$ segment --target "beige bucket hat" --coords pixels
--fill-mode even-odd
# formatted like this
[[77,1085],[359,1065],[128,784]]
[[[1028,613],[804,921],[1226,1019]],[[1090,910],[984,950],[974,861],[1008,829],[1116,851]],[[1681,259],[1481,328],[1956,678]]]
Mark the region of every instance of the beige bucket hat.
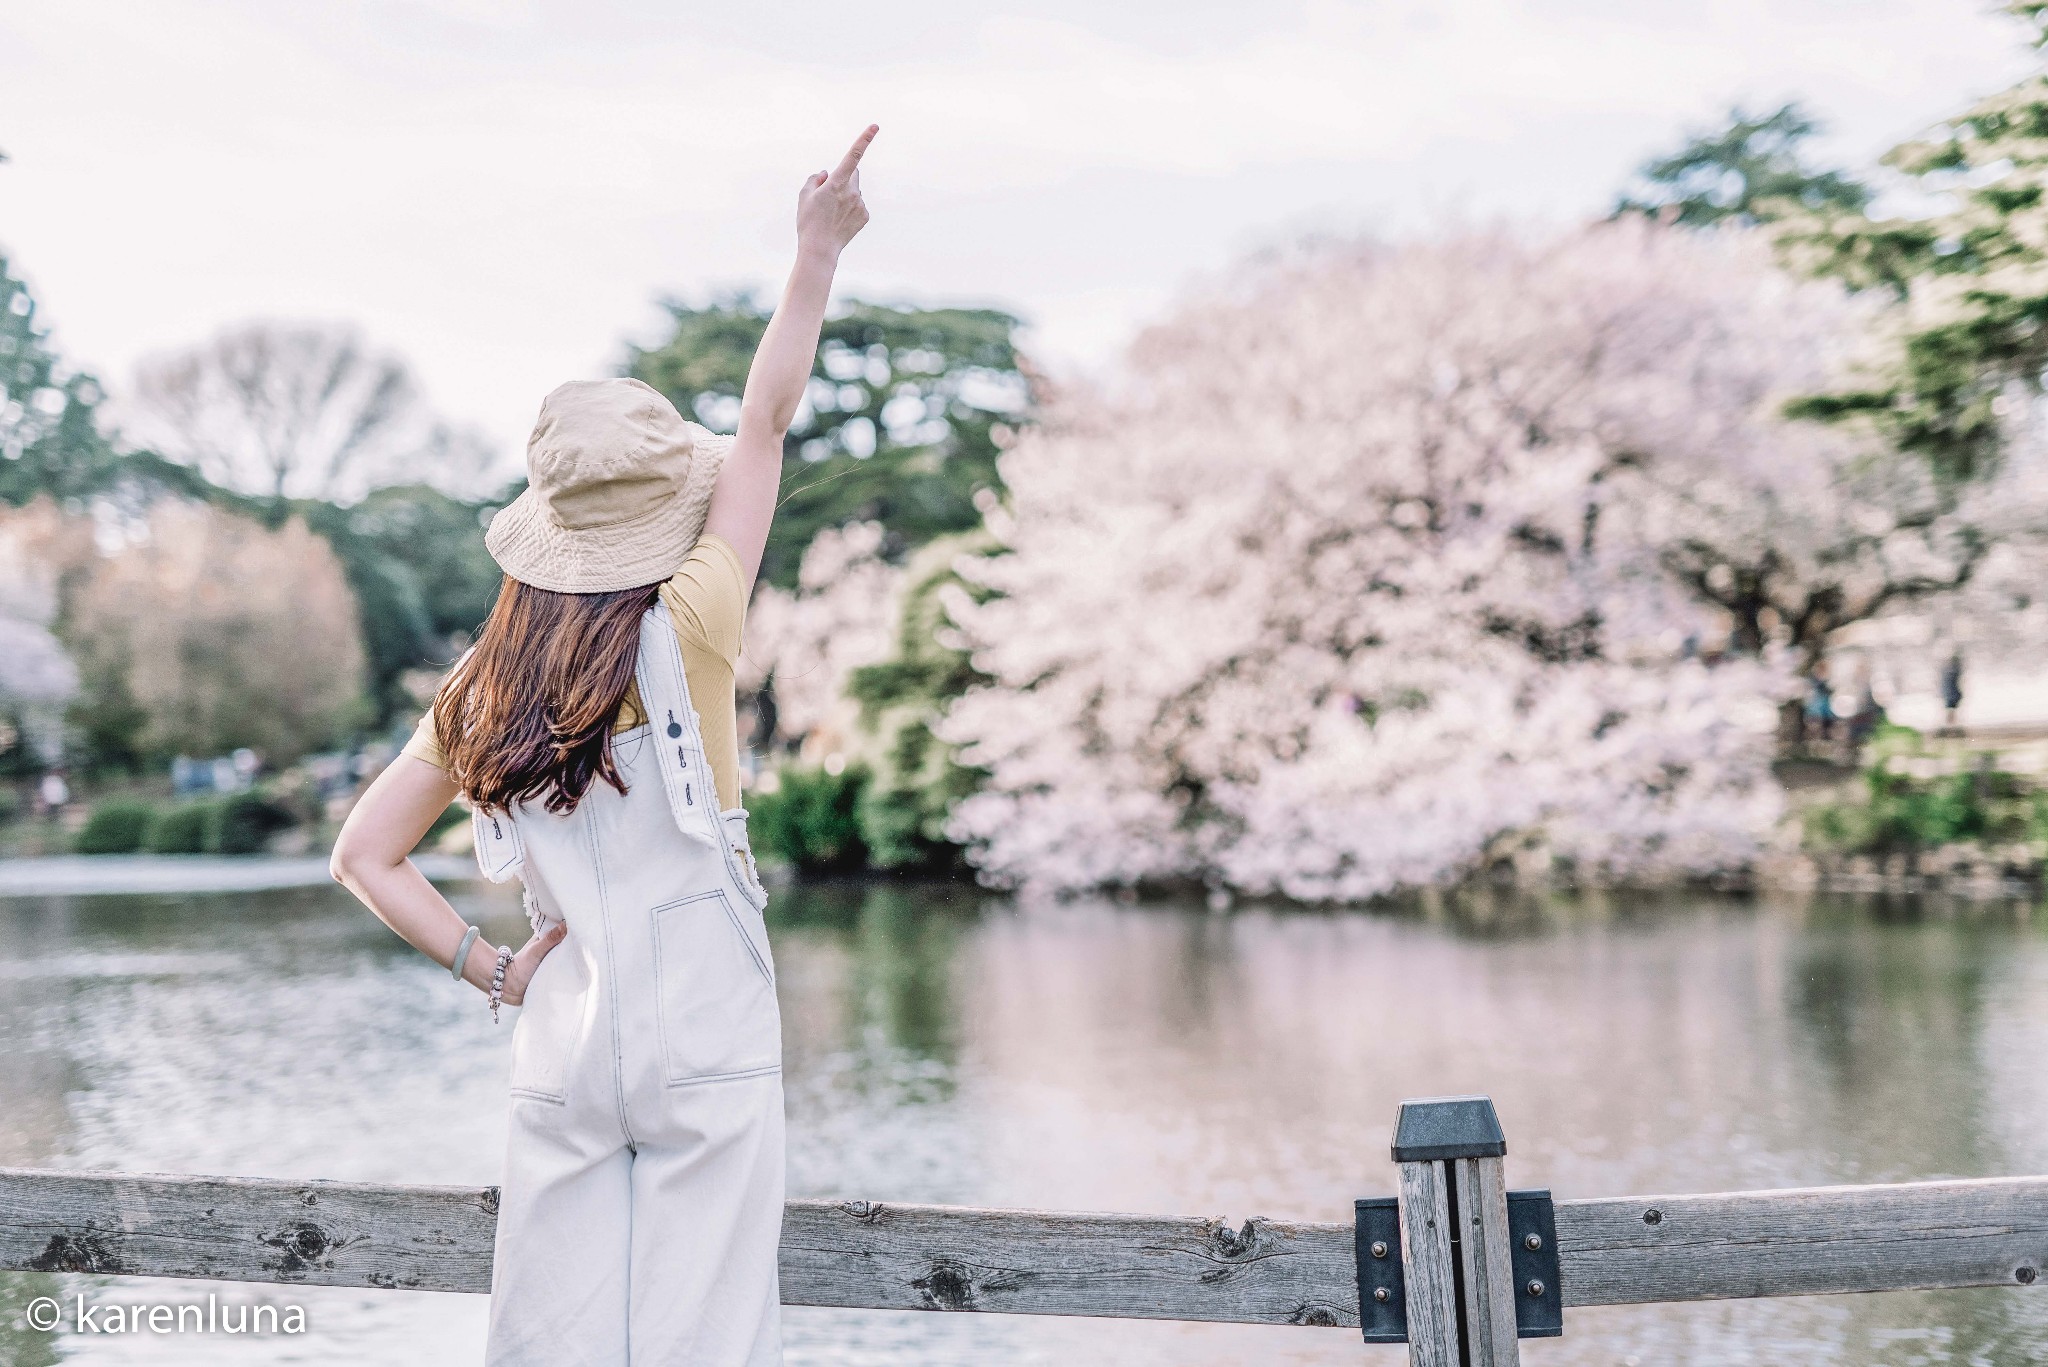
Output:
[[661,582],[677,572],[701,535],[713,487],[733,440],[685,420],[664,395],[637,379],[606,379],[565,383],[547,395],[527,445],[528,489],[494,516],[486,532],[486,548],[509,576],[536,588],[571,593],[609,592]]

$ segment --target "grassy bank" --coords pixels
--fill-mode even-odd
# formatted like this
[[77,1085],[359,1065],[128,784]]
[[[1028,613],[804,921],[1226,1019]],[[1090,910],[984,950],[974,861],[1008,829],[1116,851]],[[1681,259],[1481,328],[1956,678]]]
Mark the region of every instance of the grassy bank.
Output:
[[1904,728],[1886,726],[1865,747],[1861,766],[1833,785],[1794,794],[1800,843],[1818,881],[1850,889],[1967,884],[1982,890],[2040,890],[2048,873],[2048,785],[2033,768],[2034,757],[2019,751],[1972,750]]

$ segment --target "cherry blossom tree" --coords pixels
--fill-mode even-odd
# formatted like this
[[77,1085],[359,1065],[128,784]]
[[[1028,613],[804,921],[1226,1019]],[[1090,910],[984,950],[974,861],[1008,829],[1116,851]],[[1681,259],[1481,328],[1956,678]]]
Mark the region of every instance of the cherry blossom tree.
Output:
[[[1781,810],[1771,763],[1773,710],[1793,694],[1797,655],[1846,619],[1967,580],[1978,525],[1870,432],[1783,419],[1783,402],[1857,366],[1871,304],[1780,272],[1753,234],[1693,234],[1627,220],[1536,242],[1493,231],[1402,247],[1329,242],[1264,261],[1140,339],[1117,391],[1065,397],[1002,461],[1010,502],[990,523],[1007,553],[961,566],[990,596],[954,595],[951,610],[989,682],[954,705],[941,731],[989,781],[954,809],[953,828],[990,881],[1058,888],[1182,880],[1301,899],[1355,899],[1523,863],[1611,879],[1712,872],[1749,860]],[[1723,590],[1756,577],[1776,594],[1748,611]],[[1798,639],[1799,594],[1834,614]]]
[[[776,731],[800,742],[802,758],[812,764],[860,764],[862,771],[857,817],[868,862],[873,867],[957,871],[960,851],[945,834],[951,803],[975,789],[977,775],[957,765],[952,748],[933,733],[945,707],[976,680],[956,630],[947,619],[946,596],[963,583],[954,566],[989,550],[989,536],[982,530],[934,539],[894,564],[884,553],[895,540],[881,522],[865,522],[819,531],[803,557],[795,592],[764,584],[752,605],[737,684],[750,692],[772,686],[778,703]],[[995,505],[992,493],[977,502],[983,510]]]
[[819,530],[803,555],[794,591],[763,584],[750,607],[737,683],[746,692],[773,684],[779,734],[809,740],[811,748],[845,757],[858,738],[859,708],[846,692],[852,671],[888,658],[896,642],[903,571],[885,558],[886,528],[872,520]]
[[154,505],[133,539],[110,554],[96,555],[66,599],[60,628],[93,692],[128,702],[143,725],[131,739],[138,756],[214,755],[242,745],[281,765],[343,739],[362,721],[361,686],[364,654],[354,601],[340,563],[325,542],[295,518],[274,529],[209,505],[168,499]]

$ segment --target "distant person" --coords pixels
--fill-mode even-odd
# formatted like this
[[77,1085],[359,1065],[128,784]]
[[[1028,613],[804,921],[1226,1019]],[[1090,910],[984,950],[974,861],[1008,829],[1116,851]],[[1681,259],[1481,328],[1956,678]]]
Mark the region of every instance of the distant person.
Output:
[[1941,672],[1941,693],[1945,716],[1945,729],[1953,731],[1957,726],[1959,710],[1963,698],[1962,687],[1963,663],[1960,648],[1952,651]]
[[62,771],[57,769],[51,769],[42,776],[37,789],[37,802],[41,811],[51,817],[58,816],[70,801],[69,785]]
[[184,755],[179,755],[173,758],[171,766],[171,778],[174,797],[182,798],[204,790],[210,783],[210,772],[196,760]]
[[[797,201],[797,263],[750,366],[735,437],[719,437],[685,420],[662,394],[634,379],[571,381],[547,395],[527,448],[530,488],[491,521],[485,542],[507,577],[475,647],[457,663],[405,751],[376,778],[349,816],[332,855],[335,874],[399,935],[499,1003],[524,1004],[512,1041],[510,1133],[499,1209],[487,1362],[494,1367],[556,1367],[567,1363],[760,1367],[781,1361],[777,1264],[786,1172],[780,1032],[761,886],[751,856],[741,799],[734,677],[744,612],[775,511],[785,435],[806,392],[839,254],[868,221],[857,174],[872,125],[831,172],[808,177]],[[459,794],[471,801],[478,858],[489,877],[523,881],[533,934],[522,949],[490,948],[406,857]]]
[[1860,747],[1873,735],[1886,719],[1884,710],[1875,697],[1873,674],[1866,663],[1859,672],[1860,684],[1856,709],[1850,720],[1848,736],[1851,744]]
[[1828,679],[1826,661],[1816,663],[1808,676],[1808,691],[1804,709],[1804,717],[1811,735],[1823,740],[1831,739],[1835,714],[1832,698],[1832,689]]

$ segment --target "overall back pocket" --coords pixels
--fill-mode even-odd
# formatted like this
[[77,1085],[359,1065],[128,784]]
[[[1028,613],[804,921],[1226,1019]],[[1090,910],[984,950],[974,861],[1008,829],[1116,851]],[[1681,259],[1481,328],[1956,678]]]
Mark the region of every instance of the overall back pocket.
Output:
[[565,941],[543,959],[529,984],[514,1026],[509,1088],[516,1097],[561,1104],[567,1094],[569,1058],[584,1030],[588,999],[589,975],[578,946]]
[[725,890],[713,890],[659,906],[653,912],[656,990],[665,1079],[671,1085],[738,1073],[760,1072],[779,1066],[781,1057],[779,1017],[765,946],[759,944]]

